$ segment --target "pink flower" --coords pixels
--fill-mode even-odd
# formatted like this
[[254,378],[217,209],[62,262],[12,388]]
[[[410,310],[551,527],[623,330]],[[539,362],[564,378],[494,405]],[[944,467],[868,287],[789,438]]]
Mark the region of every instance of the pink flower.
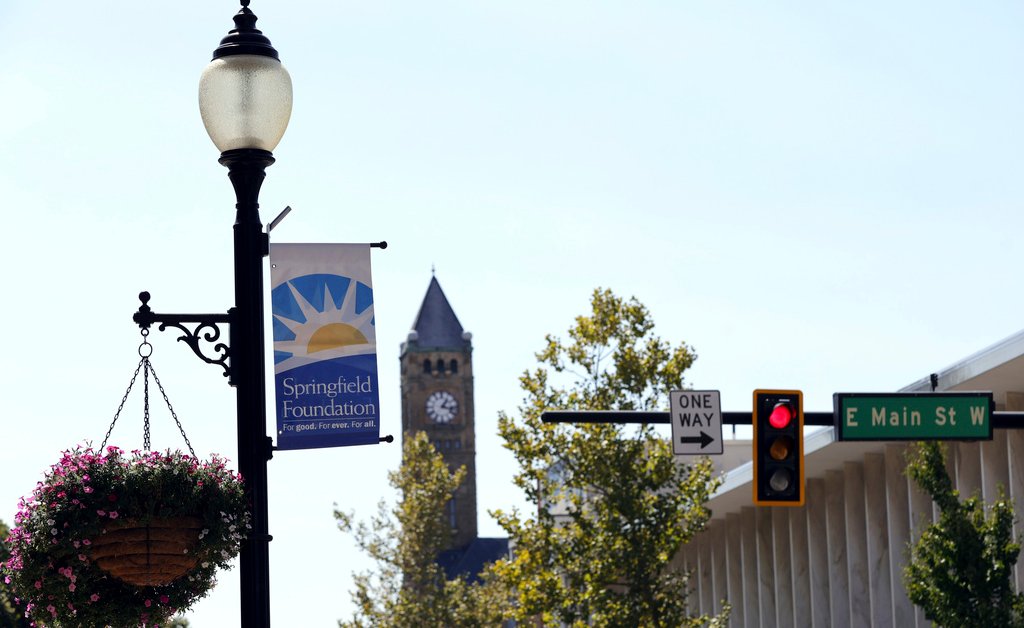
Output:
[[76,588],[76,584],[73,583],[68,586],[69,591],[74,592]]
[[87,546],[91,545],[91,541],[88,539],[83,539],[82,542],[82,544]]
[[117,519],[119,515],[118,514],[116,511],[113,511],[109,512],[109,517],[112,519]]
[[169,601],[169,597],[166,595],[161,595],[160,598],[160,602],[166,605]]
[[148,599],[144,601],[144,606],[149,607],[152,605],[152,600]]
[[97,510],[96,512],[98,516],[102,517],[106,516],[106,512],[103,510]]
[[42,585],[41,581],[37,581],[34,583],[34,587],[37,589],[41,589]]
[[90,601],[93,602],[97,602],[100,598],[100,596],[99,595],[94,593],[90,597]]

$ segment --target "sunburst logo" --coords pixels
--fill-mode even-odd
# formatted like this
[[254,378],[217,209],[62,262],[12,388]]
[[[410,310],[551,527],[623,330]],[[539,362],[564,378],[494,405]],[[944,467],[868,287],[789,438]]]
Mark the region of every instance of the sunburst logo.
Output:
[[372,287],[345,276],[329,274],[310,274],[287,280],[272,290],[273,331],[276,371],[281,372],[307,363],[341,357],[375,353],[375,331]]

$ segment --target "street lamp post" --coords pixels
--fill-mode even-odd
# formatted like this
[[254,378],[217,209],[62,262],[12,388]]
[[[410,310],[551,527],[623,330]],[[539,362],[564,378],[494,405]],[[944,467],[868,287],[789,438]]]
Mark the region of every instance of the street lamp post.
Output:
[[[142,305],[133,319],[144,329],[157,322],[162,330],[170,326],[183,331],[181,337],[203,361],[222,366],[237,394],[238,465],[251,499],[252,529],[240,552],[241,624],[243,628],[270,627],[267,463],[272,454],[272,440],[266,435],[266,401],[263,288],[263,259],[269,252],[269,237],[263,230],[258,211],[258,197],[267,167],[275,162],[272,152],[282,137],[290,117],[292,100],[291,81],[270,41],[255,26],[257,18],[248,7],[250,0],[241,0],[242,9],[234,16],[235,27],[221,41],[199,82],[199,104],[204,125],[221,154],[219,162],[226,167],[237,198],[234,230],[234,307],[225,314],[156,314],[148,308],[149,293],[141,293]],[[216,343],[220,335],[217,323],[229,323],[229,344],[214,344],[215,357],[205,356],[202,343]]]
[[241,605],[241,626],[270,626],[267,462],[271,456],[271,440],[266,434],[266,393],[264,351],[263,258],[269,254],[269,240],[260,222],[258,199],[266,168],[275,162],[271,152],[283,136],[290,117],[292,101],[291,80],[269,40],[255,27],[256,17],[248,7],[249,0],[241,0],[242,8],[234,17],[235,27],[220,43],[199,82],[200,113],[210,137],[221,152],[220,163],[226,166],[236,195],[236,220],[234,226],[234,260],[235,306],[230,327],[231,375],[236,391],[239,470],[249,488],[253,508],[251,537],[240,553]]

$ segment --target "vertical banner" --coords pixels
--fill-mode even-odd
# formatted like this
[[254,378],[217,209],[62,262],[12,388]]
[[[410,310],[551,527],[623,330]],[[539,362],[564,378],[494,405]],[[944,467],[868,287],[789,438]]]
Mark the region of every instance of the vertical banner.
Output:
[[270,248],[277,425],[277,445],[279,449],[303,449],[379,443],[379,400],[373,295],[370,268],[370,246],[366,244],[273,244]]

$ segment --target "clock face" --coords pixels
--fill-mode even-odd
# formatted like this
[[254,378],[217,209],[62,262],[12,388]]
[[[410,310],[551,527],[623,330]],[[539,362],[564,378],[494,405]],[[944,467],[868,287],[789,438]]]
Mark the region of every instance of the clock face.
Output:
[[429,418],[436,423],[446,424],[453,420],[458,410],[458,403],[451,393],[444,391],[440,391],[434,393],[429,396],[426,402],[426,412]]

